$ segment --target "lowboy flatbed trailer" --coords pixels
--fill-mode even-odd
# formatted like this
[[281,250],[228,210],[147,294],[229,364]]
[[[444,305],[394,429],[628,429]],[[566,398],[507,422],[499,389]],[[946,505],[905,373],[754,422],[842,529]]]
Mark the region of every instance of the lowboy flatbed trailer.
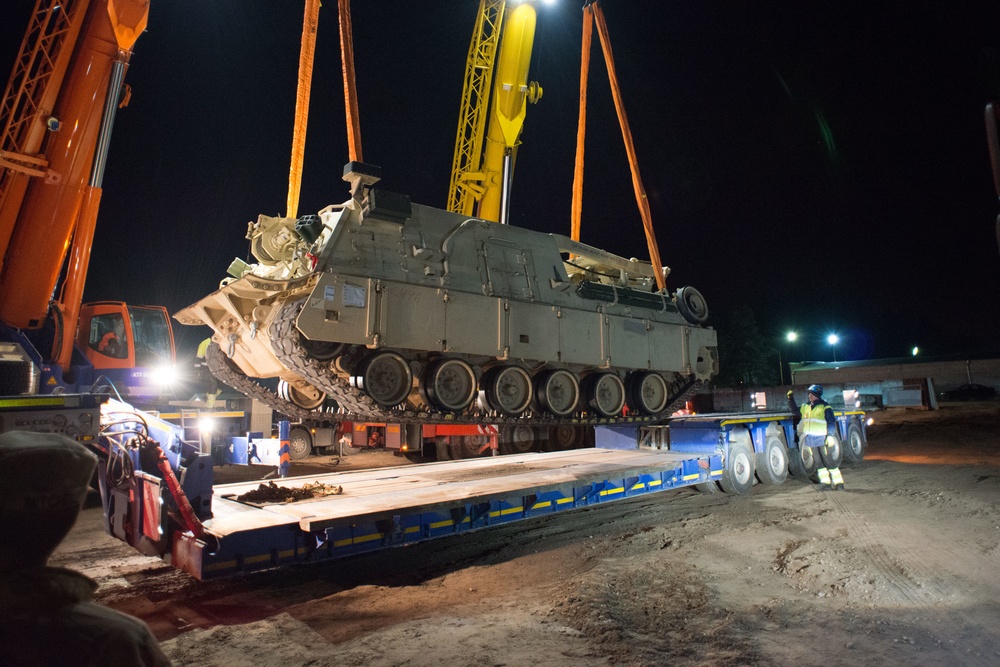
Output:
[[[163,435],[147,420],[136,420],[136,430],[107,428],[96,443],[85,441],[105,462],[97,468],[107,531],[145,554],[163,557],[200,580],[300,563],[318,562],[476,530],[669,489],[693,486],[704,492],[748,493],[755,482],[781,485],[789,473],[800,478],[813,478],[816,462],[811,450],[796,447],[794,416],[788,412],[758,412],[679,416],[659,425],[596,426],[594,448],[488,457],[273,480],[276,501],[239,500],[242,495],[261,486],[259,482],[213,485],[211,457]],[[27,405],[20,396],[0,405],[1,424],[14,428],[62,432],[54,426],[70,420],[64,413],[70,405],[96,417],[100,405],[79,406],[71,396],[65,405]],[[851,463],[862,460],[867,443],[865,414],[858,410],[835,411],[841,443],[836,455]],[[285,502],[284,489],[301,491],[309,485],[322,485],[318,494],[304,493],[307,499]]]
[[526,454],[282,479],[274,484],[292,489],[313,482],[342,487],[341,494],[288,503],[242,503],[235,498],[259,486],[256,482],[214,486],[213,518],[203,523],[217,544],[198,539],[188,532],[174,531],[172,550],[173,564],[201,580],[289,564],[326,560],[473,530],[711,480],[722,473],[721,455],[691,455],[667,451],[588,449],[540,454]]

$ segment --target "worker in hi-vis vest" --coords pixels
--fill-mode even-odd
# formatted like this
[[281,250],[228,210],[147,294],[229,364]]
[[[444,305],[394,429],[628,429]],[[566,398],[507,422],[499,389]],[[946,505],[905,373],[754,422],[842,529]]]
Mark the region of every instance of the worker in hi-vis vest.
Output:
[[801,418],[798,424],[799,446],[815,448],[819,456],[820,465],[817,470],[819,481],[818,491],[844,490],[844,480],[834,458],[831,447],[836,446],[837,426],[832,407],[822,399],[823,389],[820,385],[813,384],[808,387],[808,402],[804,403],[800,407],[796,406],[792,391],[788,392],[788,404],[792,412],[799,412]]

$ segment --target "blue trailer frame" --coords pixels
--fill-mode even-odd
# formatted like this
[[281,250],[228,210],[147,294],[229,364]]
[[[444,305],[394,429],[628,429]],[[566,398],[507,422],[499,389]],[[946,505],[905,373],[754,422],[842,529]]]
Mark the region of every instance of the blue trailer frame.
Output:
[[[135,535],[130,542],[148,554],[170,555],[171,564],[203,580],[297,563],[319,562],[476,530],[669,489],[693,486],[707,492],[747,493],[757,477],[764,483],[784,483],[791,460],[794,474],[809,476],[795,444],[795,419],[791,413],[760,412],[733,414],[710,414],[672,418],[666,425],[596,426],[596,448],[473,459],[275,480],[277,486],[295,488],[313,482],[342,487],[343,494],[290,503],[251,503],[238,497],[258,486],[257,482],[212,486],[210,476],[179,471],[186,495],[192,496],[207,533],[200,539],[177,523],[169,495],[158,477],[137,471],[130,483],[131,508],[122,496],[110,516],[131,527]],[[840,411],[835,413],[843,440],[860,433],[862,455],[865,437],[864,412]]]

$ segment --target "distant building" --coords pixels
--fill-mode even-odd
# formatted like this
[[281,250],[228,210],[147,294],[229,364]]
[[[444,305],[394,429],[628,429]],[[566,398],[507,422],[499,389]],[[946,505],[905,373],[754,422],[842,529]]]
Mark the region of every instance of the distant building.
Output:
[[932,378],[938,391],[946,391],[964,384],[976,383],[1000,389],[1000,359],[995,358],[983,359],[944,357],[903,357],[899,358],[858,361],[830,362],[802,362],[789,364],[793,385],[841,383],[883,383],[887,381],[901,381],[918,378]]
[[[936,407],[936,397],[942,392],[951,390],[966,384],[980,384],[1000,390],[1000,358],[925,357],[903,357],[888,359],[835,362],[802,362],[789,364],[793,386],[815,385],[853,387],[863,396],[869,397],[880,405],[921,405],[932,408]],[[918,390],[921,402],[914,402]]]

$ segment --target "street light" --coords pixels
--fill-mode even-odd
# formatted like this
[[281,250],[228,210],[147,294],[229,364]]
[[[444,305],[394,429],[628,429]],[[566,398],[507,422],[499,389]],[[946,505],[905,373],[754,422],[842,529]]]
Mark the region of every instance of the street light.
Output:
[[914,346],[912,350],[912,356],[917,356],[919,352],[919,348],[916,346]]
[[[779,363],[779,367],[780,385],[783,386],[783,365],[781,355],[781,347],[780,342],[778,347]],[[797,339],[797,332],[791,331],[785,334],[785,340],[791,343],[795,342]]]
[[840,342],[840,338],[836,333],[832,333],[827,336],[827,342],[831,347],[833,351],[833,361],[836,362],[836,344]]

